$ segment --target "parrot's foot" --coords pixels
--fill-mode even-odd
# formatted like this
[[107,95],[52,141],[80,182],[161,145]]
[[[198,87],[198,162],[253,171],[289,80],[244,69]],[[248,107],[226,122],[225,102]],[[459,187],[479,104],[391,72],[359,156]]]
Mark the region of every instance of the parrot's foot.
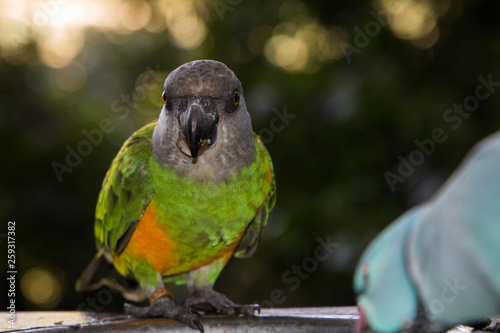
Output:
[[253,316],[257,310],[260,314],[260,307],[258,304],[242,305],[236,304],[224,295],[206,287],[196,288],[196,287],[191,290],[194,297],[186,300],[183,304],[184,307],[191,308],[193,311],[214,312],[232,316]]
[[490,321],[489,325],[485,325],[488,326],[481,329],[488,332],[492,332],[496,333],[500,332],[500,322],[492,322]]
[[204,332],[203,326],[194,313],[188,308],[177,306],[170,297],[164,296],[154,301],[149,307],[140,307],[125,303],[124,308],[125,313],[140,318],[156,318],[160,317],[173,319],[185,324],[194,330],[198,330],[202,333]]
[[475,320],[470,322],[466,322],[462,325],[472,327],[474,331],[478,330],[485,331],[498,332],[495,330],[495,326],[492,322],[490,318],[484,317],[485,318]]

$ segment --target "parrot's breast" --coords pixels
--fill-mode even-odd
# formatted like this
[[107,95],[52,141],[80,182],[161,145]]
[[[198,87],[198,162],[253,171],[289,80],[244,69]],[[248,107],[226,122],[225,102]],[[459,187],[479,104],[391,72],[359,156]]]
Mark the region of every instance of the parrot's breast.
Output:
[[238,174],[232,175],[225,181],[219,182],[205,181],[201,182],[193,177],[183,177],[171,168],[162,166],[152,159],[150,163],[154,195],[123,252],[114,259],[115,266],[122,273],[135,270],[145,264],[165,276],[184,273],[209,264],[218,259],[223,258],[224,264],[230,258],[249,224],[265,202],[269,188],[269,169],[256,162],[241,170]]
[[114,261],[119,271],[127,271],[127,264],[136,263],[142,265],[146,264],[152,267],[156,271],[166,276],[186,272],[209,264],[222,257],[226,263],[228,261],[236,246],[237,242],[221,248],[217,251],[209,251],[205,257],[198,260],[188,260],[187,253],[181,244],[183,243],[169,237],[169,231],[157,218],[157,214],[151,204],[146,210],[136,229],[123,253],[118,257]]

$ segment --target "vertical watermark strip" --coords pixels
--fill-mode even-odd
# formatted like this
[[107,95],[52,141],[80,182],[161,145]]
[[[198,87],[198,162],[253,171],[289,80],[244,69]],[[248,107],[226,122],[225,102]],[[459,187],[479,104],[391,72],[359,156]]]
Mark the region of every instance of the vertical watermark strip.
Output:
[[7,292],[8,302],[7,311],[8,309],[7,317],[7,321],[9,326],[16,326],[16,303],[15,305],[16,297],[16,277],[17,273],[16,266],[16,255],[15,232],[15,221],[8,221],[7,231],[7,272],[8,288]]

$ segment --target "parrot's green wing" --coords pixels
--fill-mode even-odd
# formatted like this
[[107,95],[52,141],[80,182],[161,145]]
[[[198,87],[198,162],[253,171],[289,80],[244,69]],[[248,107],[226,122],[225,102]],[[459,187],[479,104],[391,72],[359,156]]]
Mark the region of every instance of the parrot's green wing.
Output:
[[151,123],[135,132],[124,144],[115,158],[103,182],[96,209],[95,231],[96,245],[99,251],[87,267],[76,283],[76,291],[96,289],[105,284],[111,286],[115,289],[122,291],[127,298],[136,301],[141,301],[145,296],[138,284],[134,280],[117,279],[118,275],[112,263],[112,256],[121,252],[130,238],[145,209],[151,201],[153,191],[149,179],[149,162],[151,155],[151,136],[156,123]]
[[269,214],[276,202],[276,183],[274,175],[274,171],[272,161],[268,152],[258,136],[254,133],[254,138],[256,150],[256,154],[261,158],[261,163],[264,163],[268,169],[267,177],[266,181],[269,181],[271,186],[262,207],[257,212],[255,216],[248,226],[234,254],[235,257],[244,258],[251,256],[255,252],[262,234],[263,229],[266,227]]
[[104,247],[107,254],[119,254],[124,248],[131,236],[145,209],[151,201],[153,193],[153,189],[150,182],[149,163],[152,152],[151,138],[156,122],[153,122],[136,131],[124,144],[112,163],[103,182],[96,209],[95,233],[97,248],[100,249]]

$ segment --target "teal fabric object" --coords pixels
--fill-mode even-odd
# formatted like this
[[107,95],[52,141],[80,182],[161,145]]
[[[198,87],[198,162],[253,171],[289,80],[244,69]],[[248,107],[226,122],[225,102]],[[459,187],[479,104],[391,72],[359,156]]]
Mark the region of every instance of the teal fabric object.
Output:
[[362,256],[354,277],[354,288],[358,296],[358,303],[366,318],[368,326],[376,332],[398,332],[404,330],[444,331],[448,328],[461,324],[475,326],[487,323],[486,318],[500,313],[500,139],[500,132],[480,142],[469,154],[458,169],[428,202],[411,210],[395,221],[375,239]]

